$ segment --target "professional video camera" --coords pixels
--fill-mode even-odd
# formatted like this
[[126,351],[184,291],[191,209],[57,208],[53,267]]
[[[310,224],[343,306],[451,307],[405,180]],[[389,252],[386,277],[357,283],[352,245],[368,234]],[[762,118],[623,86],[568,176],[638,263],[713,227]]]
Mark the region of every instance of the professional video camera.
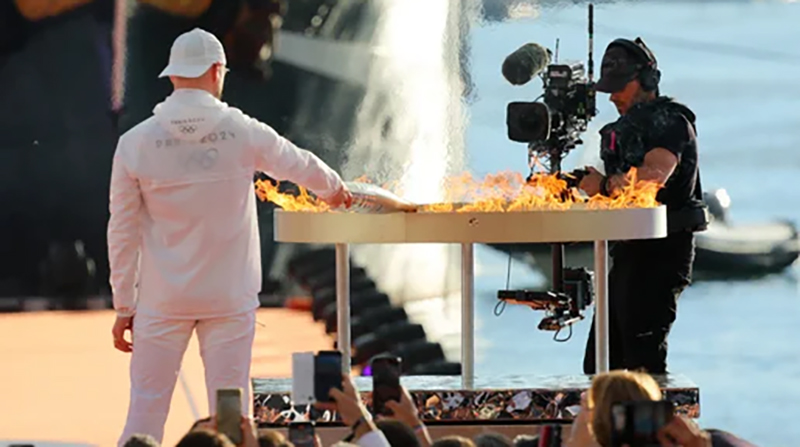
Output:
[[510,102],[507,107],[507,120],[508,138],[514,142],[528,143],[531,166],[535,160],[549,160],[549,171],[554,174],[560,171],[561,160],[573,149],[582,142],[580,136],[587,128],[588,124],[596,114],[596,92],[593,80],[592,36],[593,32],[593,5],[589,4],[589,44],[588,74],[582,62],[557,64],[558,48],[556,46],[556,64],[550,64],[551,51],[533,42],[524,45],[505,59],[502,68],[503,75],[512,85],[523,85],[535,76],[539,75],[543,82],[543,93],[540,97],[544,101],[524,102]]
[[530,160],[541,159],[550,161],[550,170],[554,173],[560,170],[560,161],[572,149],[581,143],[580,134],[586,130],[589,122],[595,115],[595,96],[594,83],[586,79],[583,63],[578,62],[569,64],[554,64],[548,65],[541,76],[544,85],[543,102],[510,102],[507,108],[507,126],[509,139],[517,142],[528,143]]
[[[544,92],[540,97],[543,101],[509,103],[507,109],[507,127],[509,140],[528,144],[529,167],[532,176],[537,165],[543,162],[547,164],[550,173],[560,176],[571,187],[575,187],[587,171],[577,170],[565,175],[561,170],[561,162],[568,152],[582,143],[581,136],[596,113],[595,101],[596,93],[593,77],[593,5],[589,3],[589,36],[588,71],[581,62],[558,64],[558,43],[556,43],[556,64],[550,64],[551,51],[537,44],[528,42],[505,59],[502,68],[503,75],[512,85],[523,85],[539,74],[543,82]],[[545,292],[522,290],[498,290],[498,299],[509,303],[527,305],[534,310],[545,310],[548,314],[539,325],[540,330],[559,331],[583,319],[582,311],[593,302],[593,273],[585,268],[565,269],[563,264],[564,252],[563,242],[552,245],[553,290]]]

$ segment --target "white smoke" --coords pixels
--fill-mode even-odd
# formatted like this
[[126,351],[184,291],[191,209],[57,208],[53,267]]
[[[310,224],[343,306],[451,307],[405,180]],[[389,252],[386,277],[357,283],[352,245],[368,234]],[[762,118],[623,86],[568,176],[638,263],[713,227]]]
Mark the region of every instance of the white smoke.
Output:
[[[354,141],[348,151],[347,161],[343,168],[344,177],[350,179],[365,175],[379,184],[390,183],[390,189],[408,200],[419,203],[437,202],[445,199],[443,179],[461,171],[465,165],[464,130],[466,119],[462,96],[463,89],[459,63],[461,12],[462,2],[458,0],[382,0],[375,2],[380,17],[373,46],[376,53],[367,79],[367,94],[359,111]],[[370,245],[353,247],[354,260],[367,268],[385,292],[400,302],[445,296],[460,291],[459,250],[457,246],[438,244],[416,244],[412,245]]]

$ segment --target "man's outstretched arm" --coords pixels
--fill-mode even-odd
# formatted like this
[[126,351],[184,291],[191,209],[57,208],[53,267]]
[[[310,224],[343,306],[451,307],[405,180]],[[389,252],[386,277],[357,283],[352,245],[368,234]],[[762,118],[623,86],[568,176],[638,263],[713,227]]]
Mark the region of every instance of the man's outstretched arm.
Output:
[[124,157],[125,153],[120,150],[125,140],[121,139],[113,161],[110,185],[110,217],[107,234],[108,250],[110,266],[110,282],[112,290],[114,308],[119,316],[131,316],[135,313],[136,301],[136,286],[141,238],[141,223],[140,209],[142,205],[142,197],[138,181],[131,173]]
[[256,160],[255,161],[256,169],[277,180],[287,180],[304,187],[310,190],[324,200],[329,201],[344,193],[348,196],[347,189],[339,174],[313,153],[307,150],[299,148],[267,125],[248,117],[248,127],[251,133],[251,143],[254,147]]

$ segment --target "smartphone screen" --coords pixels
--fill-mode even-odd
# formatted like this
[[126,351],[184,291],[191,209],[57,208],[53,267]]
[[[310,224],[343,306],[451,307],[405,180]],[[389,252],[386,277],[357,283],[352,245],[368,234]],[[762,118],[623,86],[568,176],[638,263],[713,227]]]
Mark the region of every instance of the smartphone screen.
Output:
[[669,423],[674,415],[674,405],[670,401],[647,401],[629,402],[617,404],[612,407],[612,440],[614,446],[628,445],[632,447],[640,447],[659,446],[660,444],[657,438],[657,434],[665,425]]
[[314,363],[314,388],[315,400],[318,402],[332,402],[329,393],[332,388],[342,389],[342,360],[340,351],[321,351],[315,356]]
[[296,447],[314,447],[315,432],[313,423],[309,422],[293,422],[288,427],[289,441]]
[[371,371],[373,379],[373,383],[372,406],[374,415],[383,415],[390,416],[391,411],[385,407],[386,402],[391,401],[395,401],[399,402],[401,397],[400,379],[401,373],[401,359],[398,357],[381,357],[373,359],[371,363]]
[[233,389],[217,389],[216,413],[217,431],[227,436],[234,444],[238,445],[242,443],[243,434],[241,430],[242,408],[242,397],[243,391],[240,387]]

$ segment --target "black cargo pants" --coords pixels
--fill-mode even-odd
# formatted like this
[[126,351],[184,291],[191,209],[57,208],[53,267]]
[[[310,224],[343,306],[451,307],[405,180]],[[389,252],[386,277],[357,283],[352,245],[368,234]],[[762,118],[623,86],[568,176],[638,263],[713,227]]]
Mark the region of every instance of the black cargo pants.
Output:
[[[679,232],[662,239],[655,239],[618,242],[611,248],[612,266],[608,277],[609,296],[609,353],[610,369],[645,370],[652,374],[666,374],[667,338],[672,325],[676,318],[676,310],[678,297],[691,281],[692,265],[694,258],[694,235],[689,232]],[[592,324],[586,347],[584,362],[584,374],[596,373],[595,358],[595,328]]]

